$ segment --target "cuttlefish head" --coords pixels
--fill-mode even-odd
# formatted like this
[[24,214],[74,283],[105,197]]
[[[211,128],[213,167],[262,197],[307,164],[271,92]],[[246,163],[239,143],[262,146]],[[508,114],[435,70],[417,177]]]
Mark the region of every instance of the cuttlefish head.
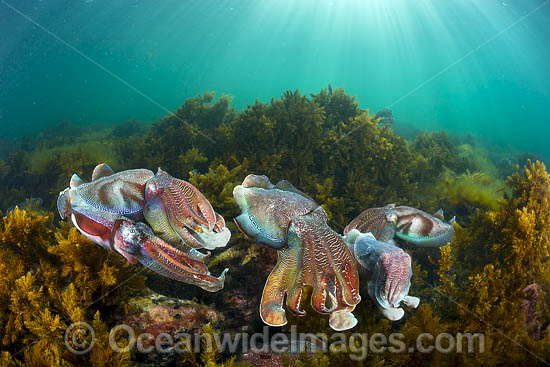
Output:
[[145,196],[146,202],[144,210],[144,214],[147,221],[158,235],[166,241],[173,243],[180,241],[189,247],[197,249],[212,249],[225,246],[230,238],[230,233],[222,217],[214,211],[210,203],[202,193],[189,182],[175,178],[160,169],[156,175],[148,181],[145,190]]

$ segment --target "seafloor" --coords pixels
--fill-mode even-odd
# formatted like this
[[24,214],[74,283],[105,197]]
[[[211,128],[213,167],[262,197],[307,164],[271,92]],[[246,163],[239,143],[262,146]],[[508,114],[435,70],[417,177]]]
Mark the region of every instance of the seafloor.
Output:
[[[186,101],[177,111],[149,126],[132,120],[112,127],[75,125],[66,120],[26,139],[2,142],[0,166],[0,207],[4,211],[0,229],[0,366],[151,366],[155,365],[206,366],[256,365],[261,366],[444,366],[543,365],[550,360],[549,310],[550,260],[550,180],[541,156],[502,149],[480,138],[416,131],[395,121],[390,110],[376,114],[359,108],[356,99],[331,86],[309,96],[290,91],[266,104],[258,102],[241,111],[233,110],[230,97],[206,93]],[[355,333],[402,333],[405,345],[414,345],[419,334],[483,333],[485,340],[484,351],[393,353],[389,350],[353,358],[361,344],[360,338],[347,351],[331,350],[324,354],[311,345],[302,354],[206,350],[205,344],[195,352],[142,353],[134,349],[119,353],[109,346],[109,332],[115,325],[127,324],[138,334],[208,334],[264,331],[258,310],[264,283],[277,259],[276,251],[246,239],[231,221],[240,213],[231,192],[249,173],[265,174],[274,182],[285,178],[316,201],[328,212],[330,226],[339,233],[361,210],[393,203],[415,207],[433,213],[442,207],[447,217],[457,216],[456,234],[452,244],[439,248],[420,248],[398,242],[414,258],[411,294],[422,299],[419,308],[407,310],[404,319],[392,323],[380,315],[367,294],[365,275],[361,275],[361,302],[354,311],[359,325],[344,333],[348,337]],[[61,221],[55,207],[58,193],[67,187],[73,172],[89,181],[93,168],[104,161],[117,171],[135,168],[162,169],[195,185],[227,221],[233,236],[226,248],[214,250],[209,266],[214,275],[229,267],[224,289],[211,294],[199,288],[160,277],[138,265],[132,267],[120,255],[105,250],[81,236],[68,221]],[[288,313],[289,323],[281,328],[269,328],[268,333],[290,333],[294,324],[299,332],[332,334],[325,316],[312,311],[305,296],[301,306],[308,314],[299,318]],[[77,321],[93,325],[96,341],[91,351],[85,354],[73,353],[64,343],[66,328]],[[124,343],[120,336],[114,342]]]

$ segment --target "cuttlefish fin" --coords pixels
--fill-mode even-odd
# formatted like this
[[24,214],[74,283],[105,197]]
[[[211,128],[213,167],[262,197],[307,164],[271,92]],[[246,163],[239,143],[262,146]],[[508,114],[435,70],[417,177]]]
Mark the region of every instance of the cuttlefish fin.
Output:
[[441,220],[444,220],[444,212],[442,208],[441,208],[434,214],[434,218],[435,217]]
[[288,181],[286,180],[282,180],[277,183],[277,184],[273,186],[273,188],[285,191],[293,192],[306,198],[312,201],[314,201],[312,198],[300,190],[298,189]]
[[112,175],[114,172],[112,168],[108,165],[105,163],[104,163],[97,165],[94,169],[92,175],[92,181],[94,181],[100,178]]
[[79,186],[85,183],[77,174],[73,174],[70,181],[70,188],[74,188]]

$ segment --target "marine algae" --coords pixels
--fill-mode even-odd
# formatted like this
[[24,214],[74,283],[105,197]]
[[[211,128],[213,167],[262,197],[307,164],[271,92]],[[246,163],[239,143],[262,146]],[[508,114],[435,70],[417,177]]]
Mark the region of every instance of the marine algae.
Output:
[[[32,366],[51,366],[55,365],[74,366],[99,366],[103,365],[128,366],[129,355],[115,353],[108,344],[108,322],[112,322],[113,309],[123,310],[130,294],[144,288],[143,279],[119,258],[111,255],[86,239],[66,224],[56,228],[51,219],[51,213],[28,212],[17,208],[2,218],[0,230],[0,301],[4,306],[0,311],[2,365],[13,366],[22,364]],[[90,358],[83,359],[69,351],[64,343],[63,334],[67,327],[76,322],[86,322],[94,327],[97,339]],[[115,285],[121,285],[115,291]]]
[[461,174],[457,174],[447,168],[438,178],[433,187],[425,188],[423,196],[427,197],[431,196],[432,200],[426,200],[427,204],[437,211],[436,207],[443,208],[445,212],[450,213],[457,216],[459,222],[467,221],[469,216],[473,215],[476,209],[493,210],[498,210],[499,202],[503,195],[505,188],[505,182],[492,175],[485,172],[473,172],[467,171]]
[[[6,208],[29,197],[43,197],[45,209],[53,209],[57,193],[74,173],[90,173],[102,148],[108,147],[109,162],[124,168],[162,168],[196,185],[225,219],[235,217],[239,211],[231,192],[249,173],[264,174],[275,180],[287,179],[324,206],[332,227],[339,231],[361,210],[394,202],[400,205],[424,206],[434,211],[443,206],[446,212],[459,215],[461,225],[455,224],[456,237],[452,244],[437,250],[412,250],[414,260],[412,287],[421,298],[420,308],[408,312],[403,321],[392,323],[379,317],[368,297],[363,275],[360,289],[363,299],[355,311],[359,324],[347,334],[402,332],[407,346],[413,345],[419,333],[483,332],[486,336],[486,353],[371,353],[359,361],[348,358],[357,352],[310,354],[281,360],[300,366],[462,365],[501,365],[513,363],[543,364],[541,360],[515,344],[514,339],[545,361],[550,358],[550,338],[547,326],[550,322],[548,286],[550,282],[548,237],[550,233],[549,181],[544,164],[528,162],[523,174],[515,173],[506,182],[508,189],[501,190],[500,174],[486,153],[469,140],[457,142],[444,133],[421,133],[410,143],[396,134],[390,126],[382,124],[342,89],[329,87],[309,96],[291,90],[267,103],[257,101],[239,113],[230,106],[231,98],[205,93],[186,101],[180,109],[135,134],[124,135],[122,128],[93,133],[65,124],[65,136],[56,137],[50,130],[31,145],[36,152],[13,151],[0,161],[0,207]],[[144,288],[143,279],[119,256],[88,241],[66,222],[56,225],[52,213],[16,209],[3,217],[0,232],[0,300],[6,307],[0,311],[2,365],[63,365],[130,365],[134,356],[112,353],[106,339],[117,314],[124,313],[130,298]],[[211,264],[230,263],[234,283],[242,287],[248,277],[268,271],[253,267],[267,258],[264,248],[248,243],[230,222],[233,237],[228,249],[213,254]],[[90,356],[78,357],[69,353],[62,340],[63,330],[74,321],[85,321],[93,325],[99,339]],[[522,289],[531,284],[538,284],[541,300],[533,308],[543,327],[537,340],[526,331]],[[329,331],[326,317],[311,311],[307,294],[302,301],[308,317],[289,316],[289,322],[305,332]],[[181,364],[197,366],[234,365],[237,360],[204,350],[197,355],[186,355]],[[200,296],[224,310],[225,297]],[[361,348],[361,339],[352,341],[356,352]],[[77,137],[82,144],[70,146]],[[235,305],[248,305],[237,298]],[[43,155],[39,161],[29,159]],[[214,329],[204,328],[207,335]]]
[[[511,194],[504,197],[497,211],[478,212],[467,229],[458,227],[456,238],[452,247],[442,249],[439,274],[440,282],[437,291],[443,296],[437,304],[438,309],[446,310],[448,321],[465,330],[484,331],[487,339],[486,351],[478,363],[485,365],[528,363],[532,365],[541,364],[550,357],[550,337],[547,329],[536,342],[529,337],[523,323],[526,318],[521,306],[524,297],[521,290],[529,284],[538,284],[546,293],[548,285],[548,257],[550,249],[550,179],[543,163],[529,161],[523,171],[523,176],[518,172],[506,180]],[[539,303],[540,320],[547,324],[550,317],[546,303]]]

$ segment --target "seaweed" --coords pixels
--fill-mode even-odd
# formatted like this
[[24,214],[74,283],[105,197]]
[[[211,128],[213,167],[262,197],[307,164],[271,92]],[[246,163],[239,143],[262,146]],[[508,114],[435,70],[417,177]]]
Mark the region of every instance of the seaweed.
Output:
[[[371,354],[359,361],[349,359],[353,351],[280,356],[281,364],[346,366],[417,365],[490,365],[516,363],[543,364],[507,337],[517,341],[542,359],[549,359],[550,249],[550,183],[544,164],[528,161],[522,173],[513,163],[527,160],[528,154],[494,165],[488,153],[471,137],[450,137],[445,133],[421,133],[410,143],[359,105],[356,98],[330,86],[308,96],[298,91],[288,91],[266,103],[258,101],[237,113],[231,106],[231,97],[206,92],[186,101],[178,110],[147,127],[132,120],[116,127],[92,130],[64,122],[24,144],[18,144],[0,160],[0,208],[8,208],[29,198],[43,198],[44,208],[17,208],[5,215],[0,225],[0,300],[6,307],[0,311],[1,365],[38,365],[38,355],[45,365],[129,365],[137,358],[127,353],[114,355],[108,346],[108,331],[120,314],[126,314],[132,299],[144,291],[143,278],[117,254],[107,252],[80,235],[66,222],[57,223],[52,213],[58,192],[67,186],[73,172],[88,178],[97,162],[106,161],[117,169],[161,167],[177,177],[187,179],[201,191],[221,215],[230,220],[239,213],[231,192],[249,173],[266,174],[275,181],[287,179],[317,201],[327,211],[331,227],[339,231],[362,210],[392,203],[422,207],[434,212],[440,207],[459,217],[454,244],[438,249],[407,249],[415,259],[411,292],[421,297],[421,307],[408,311],[405,319],[394,323],[381,319],[367,296],[366,281],[361,280],[362,301],[354,312],[360,323],[347,334],[402,332],[407,345],[413,345],[419,333],[485,332],[486,353],[460,354],[391,353]],[[261,327],[257,309],[263,282],[276,260],[276,251],[247,242],[231,222],[227,220],[233,236],[227,249],[212,254],[211,266],[230,266],[225,290],[213,295],[168,282],[149,280],[155,289],[183,298],[197,297],[196,302],[213,305],[226,316],[219,326],[227,330],[244,324]],[[74,321],[84,321],[94,326],[98,340],[90,356],[72,356],[63,344],[62,331]],[[288,316],[291,324],[306,332],[328,332],[327,317],[311,311],[307,291],[301,300],[308,317]],[[186,355],[180,362],[184,365],[234,365],[237,361],[224,354],[203,351],[200,355]],[[524,289],[538,289],[537,297],[529,298]],[[209,335],[215,332],[210,325],[202,331]],[[353,345],[358,349],[362,342],[355,340]]]
[[313,170],[320,140],[323,136],[322,129],[323,111],[318,105],[296,91],[292,92],[288,91],[278,100],[272,99],[269,105],[258,102],[244,110],[239,115],[225,130],[224,143],[225,151],[234,153],[235,158],[240,161],[247,159],[250,169],[255,172],[265,174],[276,180],[287,178],[300,187],[310,187],[314,184],[312,178],[308,176]]
[[[129,355],[115,353],[110,347],[108,341],[109,336],[108,325],[112,325],[114,310],[125,310],[130,295],[144,289],[143,279],[118,257],[108,254],[66,224],[54,228],[51,213],[39,213],[24,211],[17,208],[2,218],[0,226],[0,300],[4,306],[0,311],[2,363],[6,365],[58,365],[75,366],[88,365],[92,366],[103,365],[128,366]],[[70,324],[84,321],[94,327],[97,338],[90,358],[83,358],[70,352],[64,343],[63,332]]]
[[351,120],[348,124],[341,124],[333,127],[326,132],[326,136],[320,144],[321,151],[318,155],[320,164],[317,168],[320,173],[319,177],[334,177],[335,197],[344,197],[345,206],[350,212],[346,216],[347,222],[365,208],[384,205],[393,202],[413,204],[417,185],[409,176],[412,157],[406,141],[398,136],[387,126],[379,127],[373,115],[363,112]]
[[[343,88],[334,89],[330,86],[306,97],[298,91],[287,91],[279,98],[266,103],[258,101],[238,113],[230,106],[231,98],[223,95],[216,100],[210,91],[187,100],[177,111],[161,119],[141,132],[142,126],[132,120],[112,129],[87,131],[65,121],[58,128],[63,131],[58,140],[50,130],[42,134],[33,152],[14,151],[5,162],[2,196],[6,202],[0,203],[0,207],[8,207],[29,197],[42,197],[47,209],[53,209],[57,192],[65,187],[69,176],[75,173],[87,175],[97,162],[105,161],[115,168],[162,168],[177,177],[195,180],[206,172],[222,165],[231,169],[243,164],[243,171],[265,174],[275,180],[286,179],[306,191],[317,195],[320,202],[329,212],[334,223],[341,226],[366,207],[384,205],[390,202],[413,205],[418,203],[418,184],[434,180],[446,167],[460,173],[473,164],[469,158],[458,158],[450,140],[445,134],[423,134],[411,145],[394,133],[391,126],[380,125],[374,115],[359,108],[356,98],[347,94]],[[207,196],[216,202],[221,191],[211,190]],[[230,215],[235,207],[226,202],[227,214],[221,209],[221,215]],[[227,189],[220,195],[226,198]]]
[[457,216],[459,222],[463,223],[469,220],[468,218],[478,209],[489,210],[498,210],[500,200],[504,193],[505,182],[485,172],[478,172],[472,173],[468,171],[458,175],[447,169],[439,176],[433,187],[426,188],[423,195],[427,197],[431,196],[432,200],[426,202],[436,211],[438,206],[448,213],[452,213]]
[[[231,98],[224,95],[214,101],[214,94],[210,92],[189,99],[175,112],[154,123],[150,130],[143,136],[132,136],[114,141],[115,149],[123,167],[145,167],[153,169],[160,167],[178,177],[187,178],[189,165],[181,165],[181,160],[189,160],[189,151],[197,157],[207,156],[208,160],[220,155],[224,148],[220,143],[220,135],[216,129],[233,118],[236,112],[230,107]],[[193,168],[203,170],[209,166],[204,159],[189,161],[194,164]]]
[[458,174],[468,171],[472,172],[477,171],[479,167],[474,160],[467,156],[459,153],[451,141],[447,133],[443,132],[434,132],[430,133],[426,132],[420,133],[411,144],[411,149],[415,156],[415,162],[413,162],[413,167],[412,175],[413,179],[422,182],[433,182],[446,168]]
[[353,98],[345,92],[344,88],[333,89],[329,83],[328,88],[323,88],[318,94],[311,94],[311,99],[321,107],[325,112],[324,127],[329,128],[341,122],[348,123],[351,119],[359,114],[361,110],[358,107],[358,102],[355,96]]
[[133,119],[134,120],[129,120],[117,125],[113,127],[109,136],[112,138],[125,138],[129,136],[141,135],[145,134],[147,130],[145,125]]
[[[529,161],[522,173],[517,172],[506,181],[511,193],[505,195],[497,211],[476,212],[468,228],[457,227],[457,235],[452,247],[443,249],[440,261],[438,294],[443,295],[436,304],[449,321],[466,330],[485,331],[488,350],[482,363],[490,365],[512,363],[524,363],[539,364],[550,356],[550,351],[547,347],[550,337],[547,329],[540,337],[540,341],[536,343],[531,339],[525,326],[525,312],[521,306],[525,297],[522,291],[529,284],[537,284],[546,292],[548,284],[548,257],[550,249],[550,179],[543,163]],[[536,304],[542,324],[548,323],[550,316],[545,302]]]
[[220,337],[209,323],[202,328],[200,343],[200,353],[194,353],[188,352],[183,354],[178,364],[180,366],[203,367],[237,367],[239,366],[246,367],[250,366],[245,363],[237,363],[235,356],[228,358],[224,358],[218,349],[217,340]]
[[3,165],[6,170],[0,177],[0,208],[7,208],[23,201],[27,198],[36,197],[43,199],[45,209],[54,210],[58,192],[68,186],[68,180],[74,172],[85,177],[89,177],[97,162],[108,162],[114,167],[118,167],[118,160],[112,148],[111,142],[102,140],[108,132],[99,132],[89,136],[81,137],[66,144],[47,147],[40,146],[29,152],[22,150],[18,150],[10,153]]

